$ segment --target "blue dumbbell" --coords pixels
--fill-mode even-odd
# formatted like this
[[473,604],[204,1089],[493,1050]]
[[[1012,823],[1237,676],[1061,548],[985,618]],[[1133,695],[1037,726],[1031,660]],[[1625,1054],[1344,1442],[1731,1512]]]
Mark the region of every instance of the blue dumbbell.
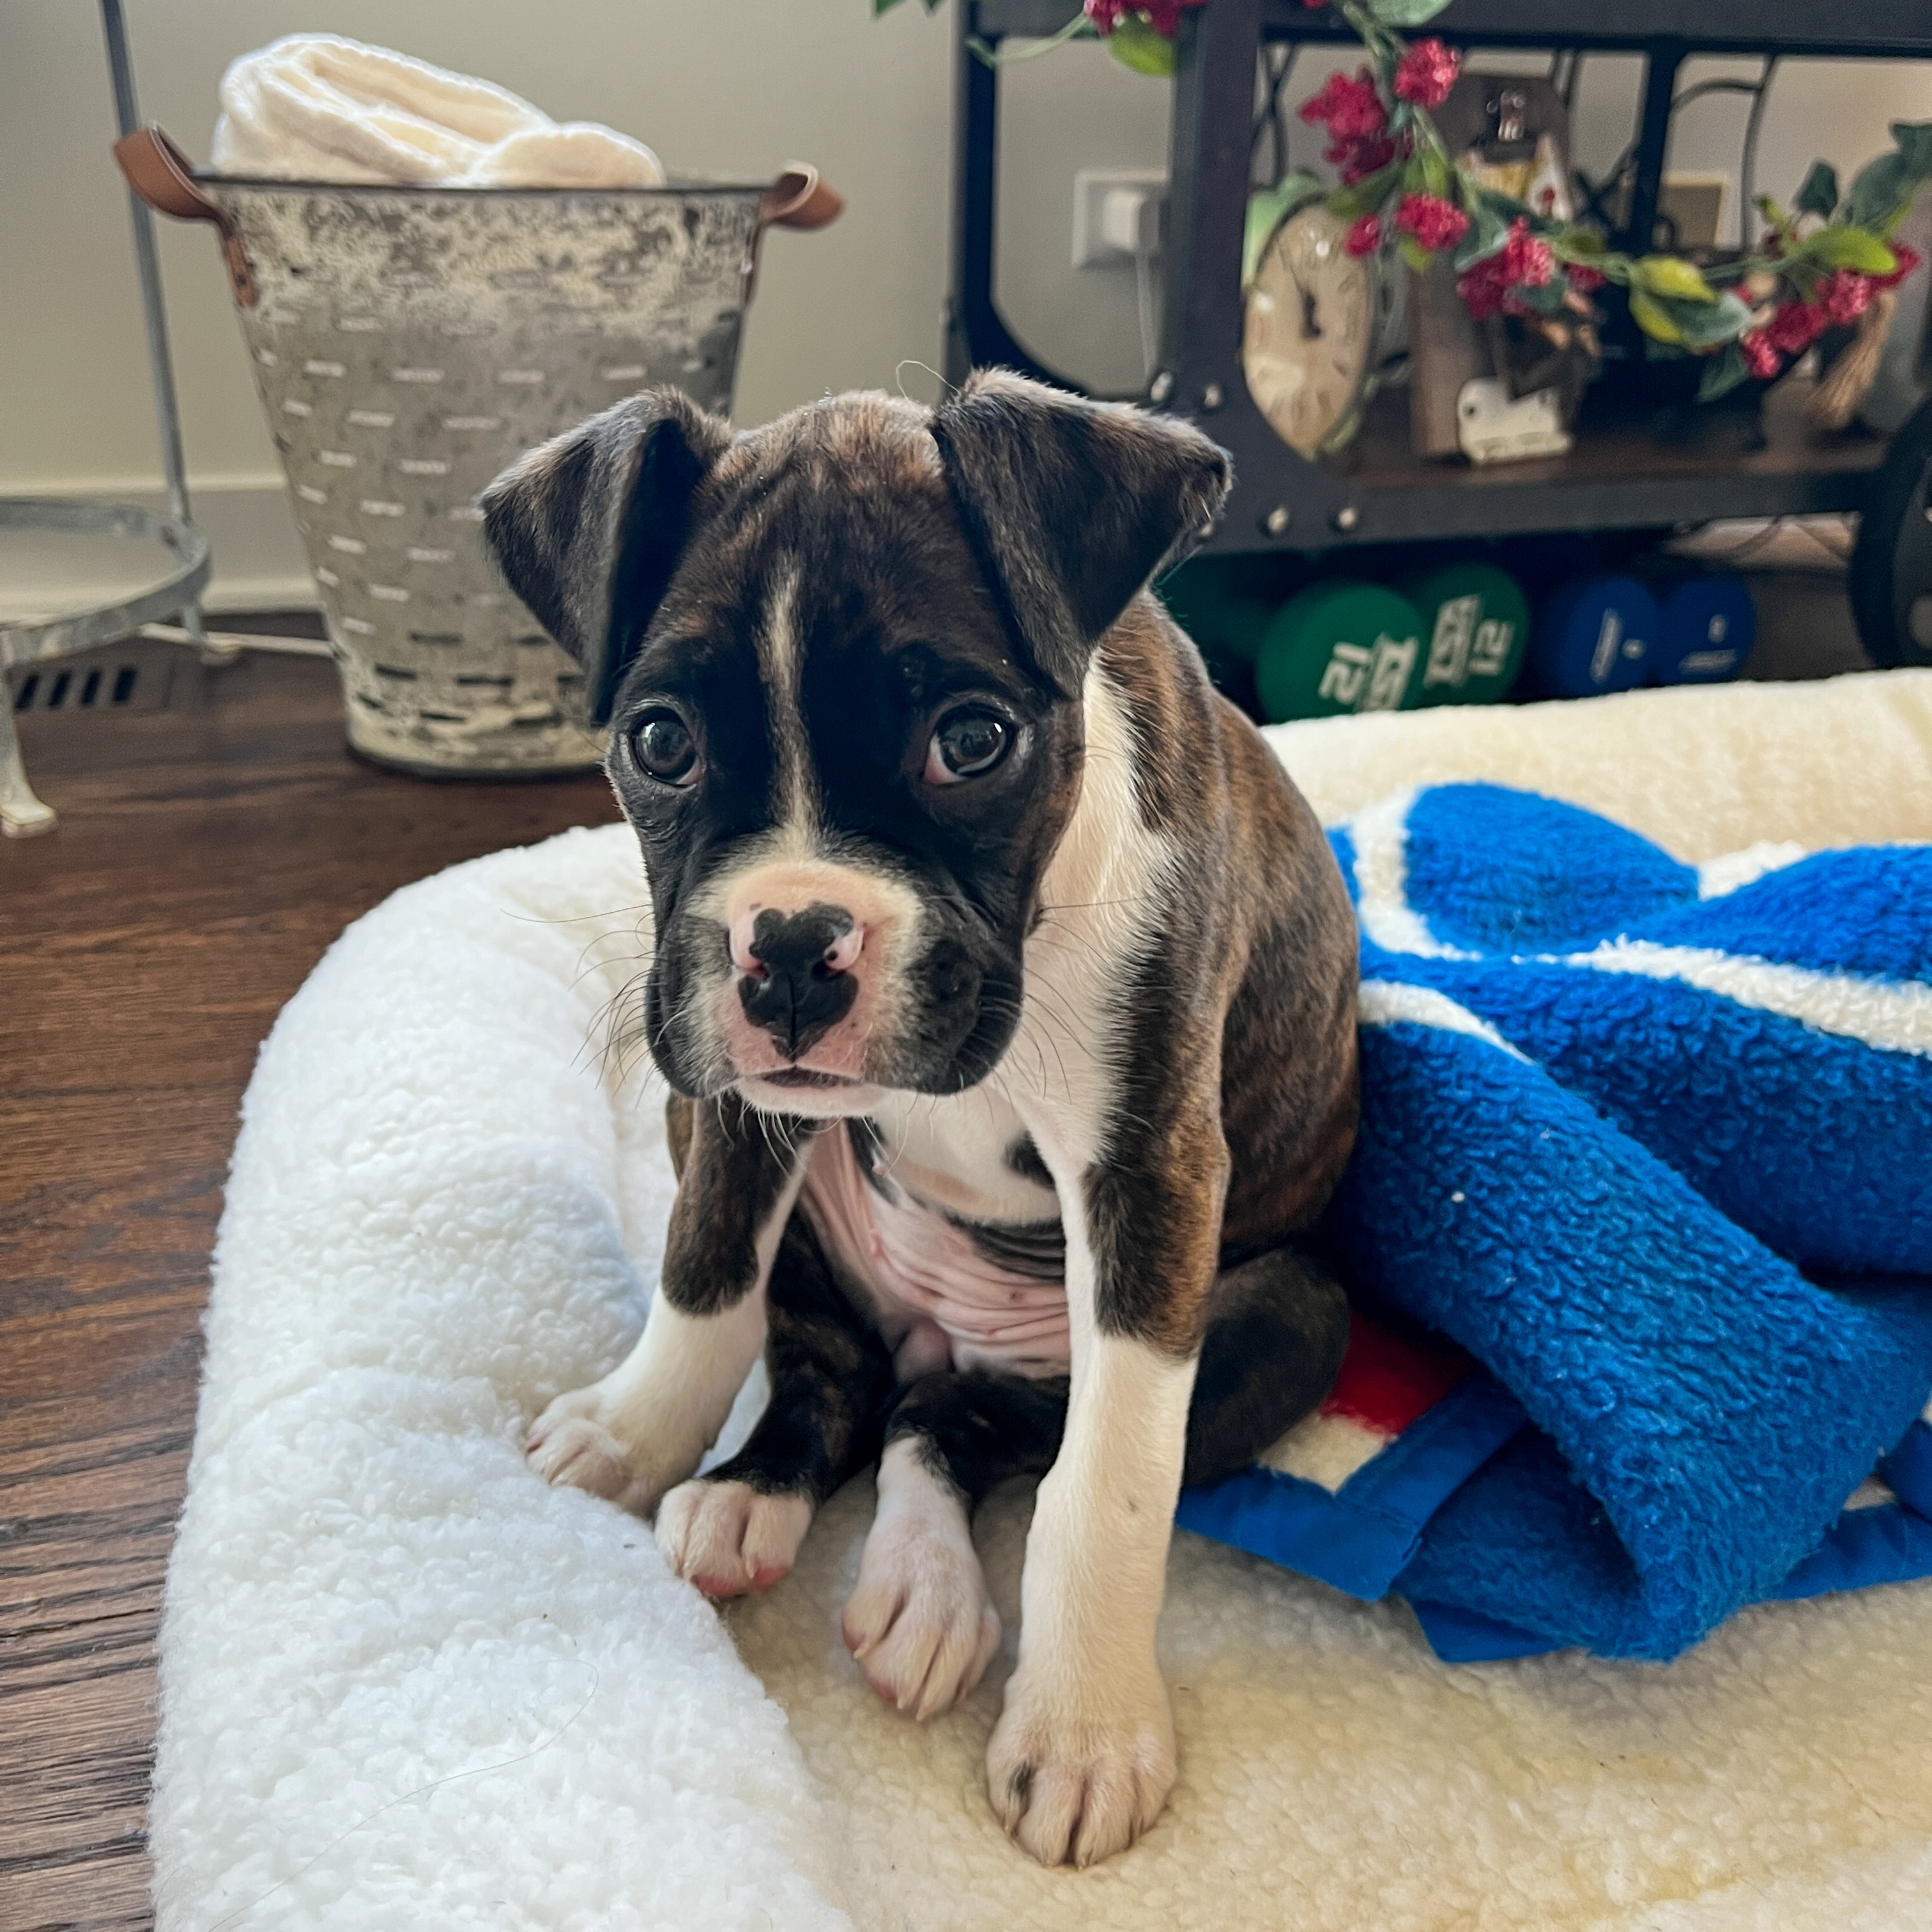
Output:
[[1553,592],[1539,614],[1526,668],[1526,685],[1536,696],[1577,698],[1630,688],[1646,680],[1659,633],[1660,609],[1652,592],[1637,578],[1624,574],[1605,574],[1569,578]]
[[1743,578],[1732,573],[1716,572],[1687,578],[1670,589],[1661,604],[1656,646],[1649,669],[1652,682],[1665,685],[1725,681],[1737,676],[1753,648],[1757,620],[1754,602]]

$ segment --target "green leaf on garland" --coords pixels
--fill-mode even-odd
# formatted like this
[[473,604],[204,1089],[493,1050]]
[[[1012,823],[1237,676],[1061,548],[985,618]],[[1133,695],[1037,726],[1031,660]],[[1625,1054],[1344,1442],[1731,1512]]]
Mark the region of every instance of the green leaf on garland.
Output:
[[1670,311],[1662,302],[1646,292],[1643,288],[1633,285],[1628,295],[1631,316],[1642,332],[1653,340],[1671,345],[1680,345],[1683,338]]
[[1851,268],[1866,274],[1889,275],[1897,266],[1894,254],[1878,236],[1862,227],[1840,225],[1828,227],[1806,238],[1803,254],[1828,269]]
[[1551,319],[1562,314],[1565,307],[1564,297],[1568,286],[1566,280],[1555,278],[1549,283],[1537,285],[1520,284],[1511,292],[1514,298],[1537,314]]
[[1422,148],[1421,160],[1426,193],[1440,199],[1449,199],[1452,183],[1452,172],[1445,156],[1432,144]]
[[1111,33],[1106,36],[1107,45],[1115,58],[1134,72],[1151,77],[1169,77],[1174,73],[1175,56],[1173,41],[1157,32],[1139,15],[1124,14],[1117,20]]
[[1740,298],[1729,292],[1706,302],[1659,295],[1634,285],[1629,296],[1631,316],[1646,334],[1654,342],[1693,352],[1708,352],[1739,337],[1750,325],[1750,310]]
[[1508,239],[1508,224],[1485,198],[1473,198],[1468,206],[1472,223],[1453,255],[1454,265],[1459,274],[1502,250]]
[[1814,160],[1796,196],[1795,205],[1796,210],[1828,219],[1837,206],[1840,192],[1837,175],[1831,164],[1822,160]]
[[1409,268],[1419,274],[1427,270],[1433,258],[1414,236],[1403,231],[1397,236],[1397,247],[1402,260]]
[[[1653,295],[1689,302],[1714,302],[1718,298],[1700,268],[1680,257],[1654,254],[1642,257],[1631,265],[1632,286]],[[1658,338],[1667,340],[1672,338],[1665,336]]]
[[1915,182],[1932,177],[1932,122],[1915,124],[1898,122],[1892,124],[1890,130],[1904,161],[1907,176]]
[[1378,212],[1397,188],[1404,170],[1404,164],[1396,160],[1352,184],[1339,188],[1328,197],[1326,207],[1340,218],[1352,221],[1366,212]]
[[1571,227],[1565,231],[1562,238],[1564,250],[1569,256],[1587,260],[1604,256],[1607,251],[1607,244],[1603,236],[1596,230],[1585,227]]
[[1684,344],[1694,350],[1705,350],[1736,340],[1750,325],[1751,310],[1735,294],[1726,291],[1712,303],[1667,302],[1664,302]]
[[[1496,190],[1481,188],[1479,191],[1483,200],[1508,223],[1520,218],[1528,218],[1532,212],[1527,205]],[[1466,174],[1464,177],[1466,190],[1470,178]]]
[[1704,371],[1696,394],[1698,401],[1711,401],[1730,392],[1749,379],[1750,373],[1736,344],[1732,342],[1720,354],[1711,358]]
[[1444,10],[1450,0],[1369,0],[1368,10],[1376,20],[1390,27],[1412,27],[1424,24]]
[[1851,225],[1872,230],[1882,230],[1908,196],[1912,177],[1904,153],[1896,150],[1871,160],[1855,177],[1846,206],[1846,218]]

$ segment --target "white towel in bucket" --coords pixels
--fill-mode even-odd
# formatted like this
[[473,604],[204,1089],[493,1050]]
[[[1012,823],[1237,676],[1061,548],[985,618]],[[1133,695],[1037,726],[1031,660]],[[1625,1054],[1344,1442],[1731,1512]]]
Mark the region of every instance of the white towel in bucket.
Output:
[[392,52],[330,34],[292,34],[236,60],[223,77],[211,166],[214,174],[244,178],[460,187],[657,187],[665,180],[658,157],[640,142],[596,122],[556,123],[528,102],[500,87]]

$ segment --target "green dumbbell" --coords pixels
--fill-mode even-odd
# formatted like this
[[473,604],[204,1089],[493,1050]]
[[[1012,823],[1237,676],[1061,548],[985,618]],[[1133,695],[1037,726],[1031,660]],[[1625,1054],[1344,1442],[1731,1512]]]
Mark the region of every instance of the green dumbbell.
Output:
[[1342,582],[1311,586],[1290,599],[1276,614],[1263,641],[1256,664],[1256,687],[1263,712],[1271,722],[1372,710],[1412,708],[1420,699],[1424,663],[1424,628],[1415,605],[1394,590],[1368,584]]
[[1516,680],[1528,640],[1530,612],[1527,600],[1515,578],[1493,565],[1472,561],[1450,564],[1405,586],[1420,616],[1424,649],[1418,706],[1497,701],[1505,697]]

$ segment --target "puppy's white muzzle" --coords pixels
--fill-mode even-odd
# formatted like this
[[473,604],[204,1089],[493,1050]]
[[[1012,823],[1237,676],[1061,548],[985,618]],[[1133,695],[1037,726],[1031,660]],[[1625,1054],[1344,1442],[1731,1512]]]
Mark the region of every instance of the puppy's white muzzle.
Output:
[[727,935],[729,965],[713,1006],[719,1038],[734,1075],[742,1079],[792,1073],[820,1075],[844,1082],[866,1080],[874,1041],[897,1028],[904,989],[903,963],[919,926],[919,904],[910,890],[890,877],[824,860],[783,857],[752,862],[714,886],[711,896]]

